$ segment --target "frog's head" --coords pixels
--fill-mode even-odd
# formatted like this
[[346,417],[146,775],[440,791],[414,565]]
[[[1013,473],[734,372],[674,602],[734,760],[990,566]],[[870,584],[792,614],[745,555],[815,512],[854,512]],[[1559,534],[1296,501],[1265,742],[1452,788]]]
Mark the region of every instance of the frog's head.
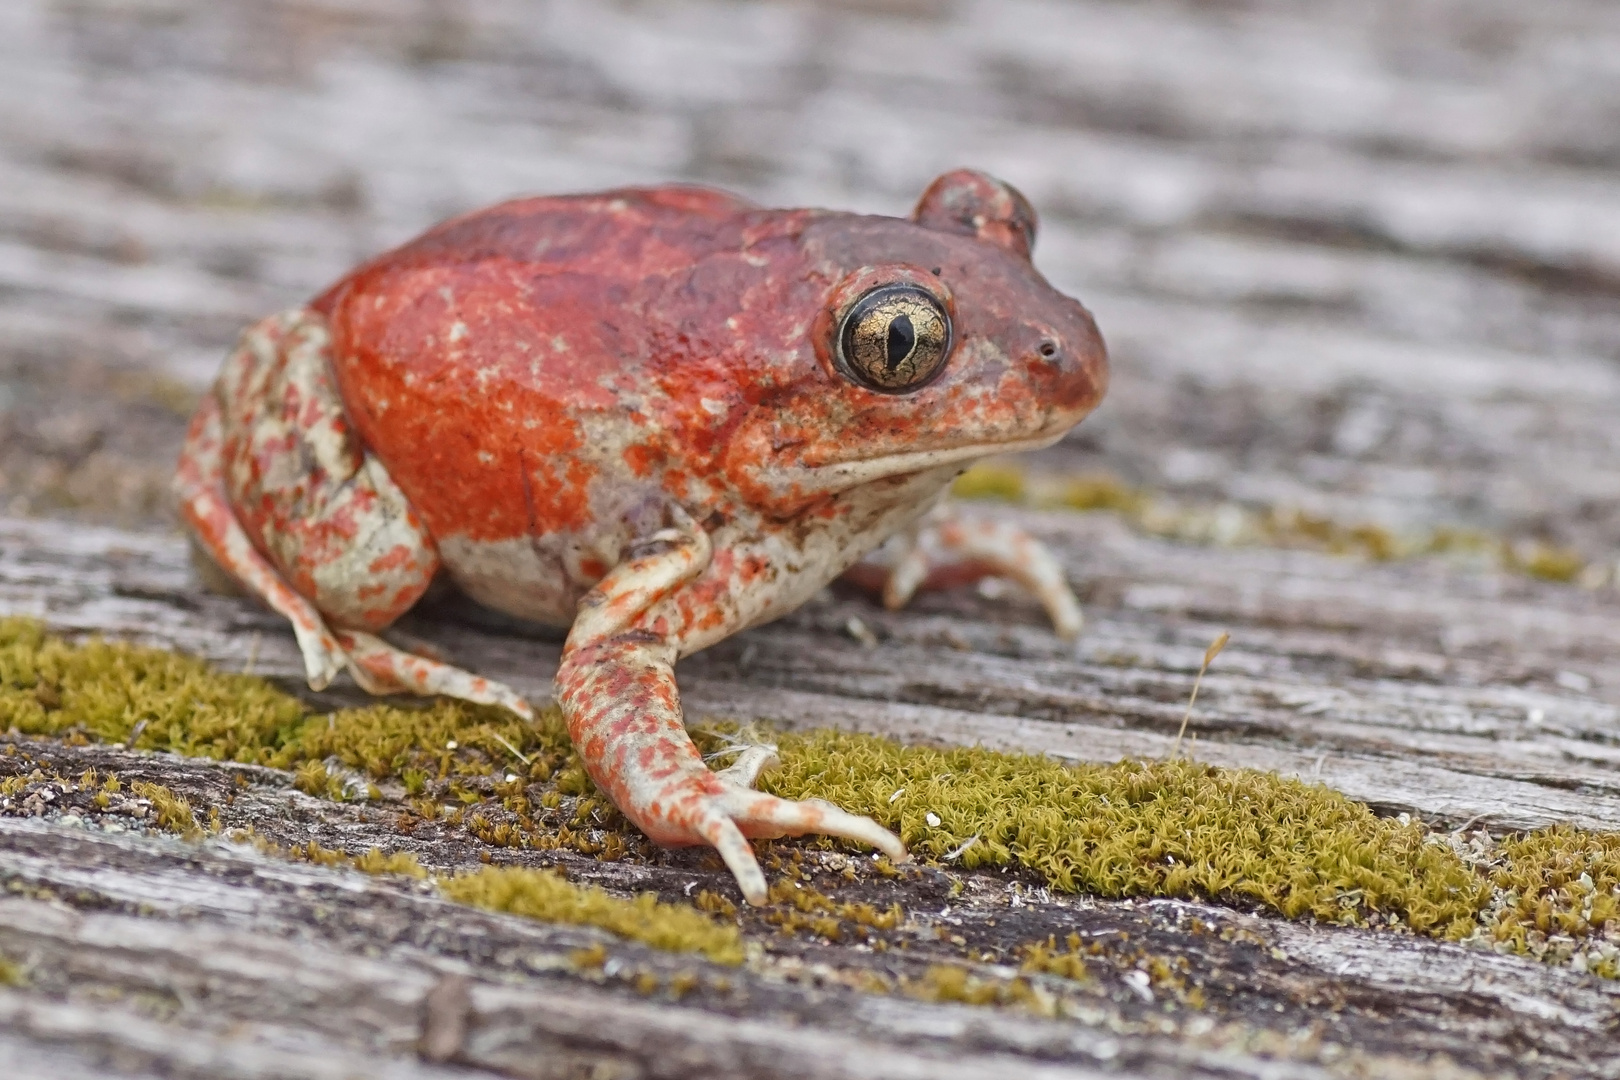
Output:
[[944,174],[927,188],[909,219],[831,214],[810,218],[799,239],[821,293],[808,331],[815,363],[800,363],[752,419],[735,450],[747,455],[757,494],[783,508],[883,479],[960,466],[989,454],[1035,449],[1055,442],[1095,407],[1107,386],[1107,350],[1092,318],[1082,305],[1051,287],[1030,262],[1037,220],[1027,200],[1011,186],[980,173],[964,170]]

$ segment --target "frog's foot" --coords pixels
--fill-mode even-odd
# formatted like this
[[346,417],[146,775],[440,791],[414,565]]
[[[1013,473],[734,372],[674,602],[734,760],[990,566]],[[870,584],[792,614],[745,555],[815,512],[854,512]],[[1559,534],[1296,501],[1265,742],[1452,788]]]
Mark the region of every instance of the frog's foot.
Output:
[[[908,857],[899,839],[876,822],[819,801],[794,802],[751,790],[751,785],[776,756],[774,747],[749,745],[729,768],[711,773],[685,730],[672,672],[675,646],[648,631],[630,630],[585,645],[572,640],[557,673],[558,700],[587,771],[627,818],[653,841],[669,846],[708,845],[716,849],[735,877],[747,902],[757,905],[768,902],[767,883],[747,840],[813,834],[843,837],[870,844],[899,862]],[[624,578],[646,581],[631,570]]]
[[533,709],[519,693],[503,684],[476,675],[438,660],[402,650],[369,633],[353,630],[340,630],[336,636],[346,652],[350,673],[361,687],[370,693],[380,695],[404,692],[426,696],[441,695],[475,703],[505,707],[526,720],[533,720]]
[[[736,880],[747,902],[757,906],[768,902],[768,888],[748,838],[766,839],[811,834],[843,837],[868,844],[900,863],[910,858],[898,838],[871,819],[846,812],[822,800],[792,801],[750,790],[714,773],[708,783],[696,777],[683,791],[671,792],[692,837],[684,843],[703,842],[715,848]],[[664,843],[683,842],[665,838]]]
[[[1059,638],[1076,638],[1084,625],[1081,608],[1055,556],[1043,544],[1016,526],[985,519],[963,519],[947,507],[924,520],[914,534],[893,540],[900,548],[884,576],[878,567],[883,604],[892,610],[904,606],[919,589],[949,588],[988,577],[1007,577],[1024,586],[1044,606]],[[870,564],[863,564],[851,575],[857,584],[877,584],[869,574]]]

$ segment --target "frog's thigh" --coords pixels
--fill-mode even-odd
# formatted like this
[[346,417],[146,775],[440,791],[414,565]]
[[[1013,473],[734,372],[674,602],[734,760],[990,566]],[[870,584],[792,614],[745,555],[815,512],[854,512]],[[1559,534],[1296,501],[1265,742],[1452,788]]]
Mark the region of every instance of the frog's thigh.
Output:
[[409,609],[427,589],[441,560],[429,534],[381,462],[367,452],[349,424],[330,370],[330,339],[323,316],[301,308],[269,318],[249,329],[225,364],[216,391],[225,415],[224,479],[234,505],[243,510],[244,525],[288,581],[336,625],[367,630],[381,629]]

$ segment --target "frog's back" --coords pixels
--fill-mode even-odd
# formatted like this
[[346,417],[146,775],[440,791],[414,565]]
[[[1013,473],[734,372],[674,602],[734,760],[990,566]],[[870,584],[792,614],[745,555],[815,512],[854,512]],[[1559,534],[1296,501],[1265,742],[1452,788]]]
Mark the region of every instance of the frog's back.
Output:
[[535,197],[509,201],[446,221],[413,240],[357,268],[314,301],[311,306],[328,314],[349,294],[377,291],[382,279],[427,268],[456,266],[496,260],[527,266],[536,274],[567,272],[622,280],[667,265],[667,260],[694,257],[734,239],[735,231],[724,226],[755,207],[734,195],[702,187],[672,186],[659,188],[629,189],[588,195]]
[[364,443],[385,464],[440,546],[448,566],[476,596],[482,579],[506,601],[517,587],[519,614],[565,621],[578,595],[615,561],[626,536],[662,503],[666,478],[648,467],[660,457],[658,432],[672,445],[688,436],[667,430],[680,422],[649,389],[659,383],[645,368],[669,350],[649,335],[669,292],[686,286],[695,267],[717,254],[739,252],[767,214],[730,195],[701,188],[677,187],[512,201],[453,220],[354,271],[313,303],[332,323],[334,374],[347,411]]

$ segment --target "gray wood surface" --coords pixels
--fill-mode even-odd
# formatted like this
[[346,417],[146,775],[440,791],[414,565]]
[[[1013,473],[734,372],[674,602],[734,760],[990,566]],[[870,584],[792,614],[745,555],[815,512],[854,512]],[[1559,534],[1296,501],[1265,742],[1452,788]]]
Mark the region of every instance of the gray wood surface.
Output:
[[[417,0],[8,0],[0,25],[0,612],[34,612],[62,631],[130,636],[291,681],[298,669],[289,634],[261,611],[198,591],[164,493],[188,406],[243,323],[306,298],[357,261],[448,215],[513,194],[683,180],[726,185],[760,201],[903,212],[934,173],[971,164],[1017,183],[1043,214],[1037,265],[1095,310],[1116,362],[1104,408],[1028,468],[1055,477],[1102,473],[1183,509],[1216,541],[1266,513],[1296,511],[1417,540],[1437,529],[1475,530],[1516,546],[1569,548],[1588,564],[1579,585],[1537,581],[1484,556],[1381,562],[1243,543],[1171,543],[1108,515],[1013,511],[1057,549],[1088,607],[1087,634],[1062,647],[1022,597],[930,596],[896,615],[842,591],[682,664],[689,713],[1038,750],[1081,761],[1167,753],[1204,646],[1223,628],[1234,635],[1199,694],[1196,757],[1318,779],[1388,812],[1501,831],[1563,822],[1620,830],[1620,442],[1620,6],[1600,0],[1338,0],[790,3]],[[868,963],[847,947],[807,956],[776,940],[734,997],[641,998],[621,979],[591,984],[551,963],[591,935],[458,911],[394,883],[268,861],[244,851],[0,817],[0,953],[37,958],[32,988],[0,992],[0,1070],[14,1076],[663,1075],[1616,1075],[1614,986],[1575,972],[1404,937],[1315,928],[1211,909],[1012,894],[1000,878],[940,875],[900,895],[922,938],[995,918],[1021,932],[1135,933],[1208,974],[1209,1027],[1138,999],[1119,960],[1066,1019],[881,998],[785,977],[792,965]],[[408,628],[539,698],[548,693],[556,644],[443,607]],[[385,831],[352,808],[299,799],[281,775],[254,773],[241,814],[265,834],[363,850]],[[647,867],[572,860],[568,872],[619,891],[724,885],[694,860]],[[224,766],[54,746],[169,783],[208,806]],[[451,1061],[424,1059],[418,1041],[434,1007],[467,1027]],[[1217,943],[1183,931],[1193,911],[1264,944]],[[423,849],[429,866],[470,865],[475,844]],[[627,970],[677,962],[615,943]],[[854,616],[879,638],[867,647],[846,632]]]

